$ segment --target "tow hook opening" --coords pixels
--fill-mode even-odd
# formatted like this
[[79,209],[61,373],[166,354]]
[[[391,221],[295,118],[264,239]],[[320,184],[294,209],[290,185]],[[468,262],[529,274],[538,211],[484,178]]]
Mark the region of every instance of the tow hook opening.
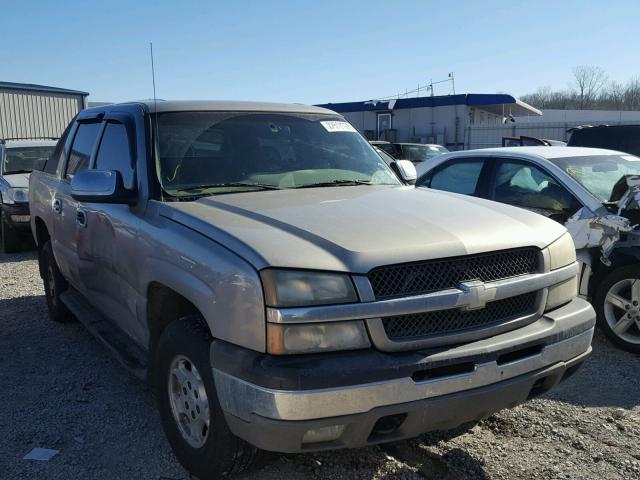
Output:
[[407,413],[402,413],[400,414],[395,414],[386,416],[379,418],[375,424],[369,437],[369,441],[374,441],[383,437],[393,435],[397,431],[407,418]]

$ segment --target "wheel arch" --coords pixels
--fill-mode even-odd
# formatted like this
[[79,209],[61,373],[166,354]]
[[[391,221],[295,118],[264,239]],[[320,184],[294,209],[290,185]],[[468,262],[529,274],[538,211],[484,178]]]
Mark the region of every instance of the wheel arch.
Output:
[[640,264],[640,248],[634,247],[625,247],[621,248],[615,249],[609,257],[611,261],[611,265],[607,266],[600,261],[598,256],[594,254],[592,270],[593,270],[593,275],[589,283],[589,295],[592,299],[596,293],[597,287],[607,275],[614,271],[618,268],[634,264]]

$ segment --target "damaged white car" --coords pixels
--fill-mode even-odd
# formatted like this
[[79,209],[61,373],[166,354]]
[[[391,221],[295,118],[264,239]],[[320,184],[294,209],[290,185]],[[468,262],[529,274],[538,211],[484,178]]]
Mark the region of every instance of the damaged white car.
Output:
[[529,209],[563,223],[572,234],[578,255],[583,264],[579,294],[591,299],[597,314],[599,327],[618,346],[632,352],[640,352],[640,157],[610,150],[572,147],[513,147],[462,151],[445,154],[418,166],[418,187],[426,187],[480,197]]

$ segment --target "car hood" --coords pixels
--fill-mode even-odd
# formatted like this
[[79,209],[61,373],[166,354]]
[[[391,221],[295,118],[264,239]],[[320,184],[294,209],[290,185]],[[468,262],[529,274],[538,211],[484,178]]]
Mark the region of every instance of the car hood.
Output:
[[252,263],[258,270],[269,266],[365,273],[375,266],[471,254],[527,246],[544,248],[567,231],[564,227],[537,214],[498,203],[450,193],[420,188],[387,186],[355,186],[251,192],[207,197],[191,202],[161,203],[161,215],[200,233],[223,245]]
[[11,174],[5,175],[1,177],[7,182],[10,187],[17,188],[28,188],[29,184],[29,173],[19,173],[15,174]]

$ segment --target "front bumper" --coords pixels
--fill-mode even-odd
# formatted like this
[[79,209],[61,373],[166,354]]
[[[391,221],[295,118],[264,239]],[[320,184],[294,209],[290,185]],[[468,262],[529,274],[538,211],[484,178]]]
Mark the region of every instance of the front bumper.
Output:
[[19,204],[2,204],[2,215],[5,220],[11,229],[25,231],[30,230],[30,212],[28,203],[21,203]]
[[[582,299],[574,299],[571,303],[547,314],[537,321],[522,328],[464,345],[412,352],[385,353],[372,350],[331,354],[277,357],[256,353],[222,342],[214,342],[210,351],[218,396],[231,430],[237,435],[262,449],[285,452],[295,452],[346,447],[355,447],[412,437],[431,430],[450,429],[467,422],[483,418],[501,409],[514,406],[550,389],[569,373],[573,373],[589,354],[595,319],[593,308]],[[302,442],[308,431],[337,425],[344,426],[338,438],[320,443]]]

